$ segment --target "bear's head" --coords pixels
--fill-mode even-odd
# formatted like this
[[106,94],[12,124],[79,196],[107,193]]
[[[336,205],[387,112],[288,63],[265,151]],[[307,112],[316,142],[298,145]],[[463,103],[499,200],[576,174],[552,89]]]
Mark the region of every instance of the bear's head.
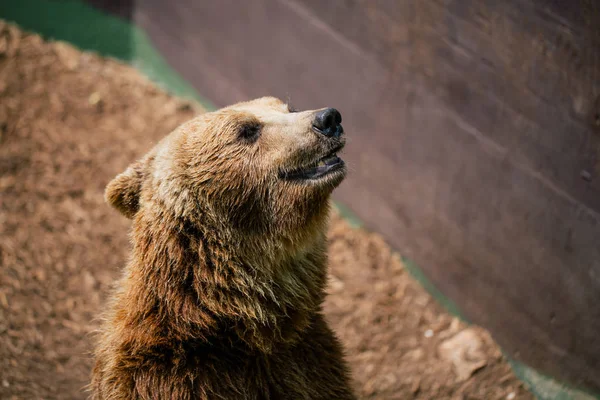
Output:
[[329,195],[341,183],[346,173],[345,164],[337,155],[345,143],[340,113],[332,108],[298,112],[280,100],[272,97],[264,97],[252,101],[239,103],[219,110],[201,115],[182,125],[156,145],[148,154],[110,182],[106,190],[107,201],[127,217],[132,218],[150,208],[172,213],[174,217],[198,221],[217,229],[237,230],[252,235],[283,238],[293,242],[301,241],[303,235],[313,235],[327,213]]
[[[214,336],[217,328],[226,326],[247,344],[268,351],[275,342],[295,340],[297,333],[308,326],[311,316],[322,304],[326,279],[326,244],[325,235],[330,193],[342,182],[346,172],[344,163],[337,155],[345,143],[340,114],[333,108],[297,112],[278,99],[265,97],[201,115],[180,126],[158,143],[142,158],[110,182],[105,193],[107,201],[124,215],[133,219],[133,256],[127,269],[127,288],[123,312],[130,324],[141,324],[137,335],[145,338],[152,329],[181,338]],[[166,321],[175,321],[167,331],[162,325]]]

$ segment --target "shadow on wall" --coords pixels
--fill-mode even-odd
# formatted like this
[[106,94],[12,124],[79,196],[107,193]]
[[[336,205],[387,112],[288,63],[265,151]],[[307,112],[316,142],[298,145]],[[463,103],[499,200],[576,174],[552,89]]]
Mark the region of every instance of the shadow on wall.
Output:
[[108,13],[129,21],[133,18],[134,12],[135,0],[117,0],[119,1],[111,0],[85,0],[94,7]]

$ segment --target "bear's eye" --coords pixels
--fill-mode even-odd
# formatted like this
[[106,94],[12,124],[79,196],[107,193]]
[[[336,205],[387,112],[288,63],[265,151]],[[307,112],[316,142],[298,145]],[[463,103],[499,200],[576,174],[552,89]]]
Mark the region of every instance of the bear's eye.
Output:
[[295,113],[299,111],[299,110],[292,105],[288,103],[287,105],[288,109],[288,112],[291,113]]
[[245,124],[240,127],[239,133],[239,137],[244,140],[252,141],[253,142],[259,138],[262,127],[261,123],[251,122]]

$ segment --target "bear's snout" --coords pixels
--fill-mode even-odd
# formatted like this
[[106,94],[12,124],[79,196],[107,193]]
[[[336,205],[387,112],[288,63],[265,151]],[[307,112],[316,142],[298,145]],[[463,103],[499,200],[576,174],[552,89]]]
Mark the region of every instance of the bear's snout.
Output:
[[337,109],[333,108],[327,108],[317,112],[314,119],[312,126],[314,131],[327,137],[333,137],[338,138],[344,133],[343,128],[341,125],[342,119],[341,115]]

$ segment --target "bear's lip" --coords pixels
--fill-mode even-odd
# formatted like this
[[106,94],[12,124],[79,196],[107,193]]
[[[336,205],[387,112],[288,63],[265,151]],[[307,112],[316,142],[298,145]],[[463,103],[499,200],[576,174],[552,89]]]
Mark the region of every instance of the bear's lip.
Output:
[[325,177],[344,169],[345,165],[344,161],[336,155],[342,149],[343,145],[337,147],[320,158],[300,168],[288,171],[283,171],[279,174],[281,178],[287,180],[317,180]]

